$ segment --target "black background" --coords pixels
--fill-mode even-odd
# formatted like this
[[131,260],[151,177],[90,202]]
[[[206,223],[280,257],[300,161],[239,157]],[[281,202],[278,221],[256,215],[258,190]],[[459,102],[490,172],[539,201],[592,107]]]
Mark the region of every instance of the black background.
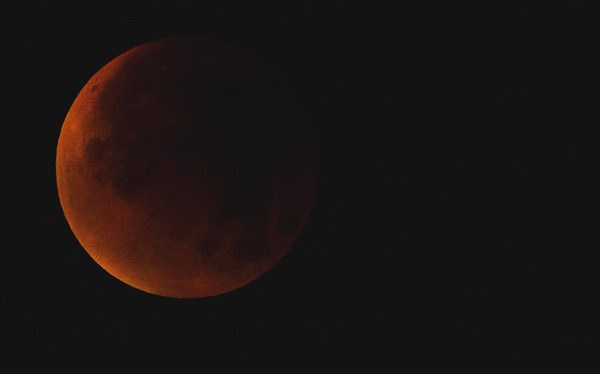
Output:
[[[599,133],[592,109],[591,93],[598,90],[591,78],[596,43],[591,30],[596,18],[588,2],[528,1],[412,1],[382,4],[367,2],[232,2],[101,3],[71,2],[64,5],[5,3],[0,7],[3,47],[1,76],[3,120],[2,175],[3,200],[1,313],[2,365],[12,372],[131,372],[332,371],[507,372],[521,371],[572,372],[597,368],[597,322],[595,269],[598,256],[590,217],[596,212],[588,196],[594,189],[597,166],[593,161]],[[283,70],[300,90],[299,96],[313,119],[318,140],[320,174],[318,198],[314,213],[296,247],[278,265],[254,283],[233,292],[205,299],[185,300],[161,298],[128,287],[102,270],[78,244],[63,215],[56,190],[55,153],[62,122],[74,98],[92,74],[117,55],[144,42],[177,35],[200,35],[231,42]]]

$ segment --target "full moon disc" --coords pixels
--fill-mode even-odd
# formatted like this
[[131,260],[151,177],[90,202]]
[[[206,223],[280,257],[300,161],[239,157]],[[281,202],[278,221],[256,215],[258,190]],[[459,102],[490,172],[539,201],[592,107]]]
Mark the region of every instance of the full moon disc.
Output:
[[56,164],[59,199],[71,229],[87,253],[110,274],[129,285],[152,294],[181,298],[193,298],[217,295],[242,287],[264,274],[282,258],[299,236],[310,216],[316,195],[316,182],[313,176],[314,146],[308,120],[297,95],[292,94],[280,75],[233,45],[202,38],[166,38],[140,45],[118,56],[93,75],[75,99],[64,121],[58,142]]

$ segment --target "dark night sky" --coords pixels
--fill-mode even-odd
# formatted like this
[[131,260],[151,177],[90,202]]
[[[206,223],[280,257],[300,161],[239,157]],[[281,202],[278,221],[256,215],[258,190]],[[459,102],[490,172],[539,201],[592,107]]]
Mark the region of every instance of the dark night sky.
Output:
[[[599,135],[592,113],[591,93],[598,89],[591,79],[595,15],[587,2],[530,1],[506,2],[431,1],[378,5],[367,2],[232,2],[175,2],[90,5],[74,1],[65,6],[3,4],[0,8],[3,51],[0,74],[4,130],[1,173],[4,201],[1,245],[2,287],[0,299],[3,366],[10,372],[136,372],[330,371],[509,372],[538,370],[559,372],[597,369],[598,310],[594,306],[597,251],[587,216],[593,210],[588,197],[596,183],[597,165],[591,163]],[[142,42],[178,35],[200,35],[234,43],[287,73],[315,124],[319,156],[319,193],[314,213],[296,247],[277,266],[251,285],[219,297],[191,300],[164,299],[127,287],[101,269],[78,244],[62,213],[57,194],[54,170],[56,146],[64,116],[84,83],[109,60]]]

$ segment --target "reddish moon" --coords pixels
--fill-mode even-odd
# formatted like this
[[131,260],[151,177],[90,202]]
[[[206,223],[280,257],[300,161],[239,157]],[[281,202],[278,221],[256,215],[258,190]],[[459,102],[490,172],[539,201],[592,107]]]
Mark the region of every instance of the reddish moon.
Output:
[[180,298],[198,298],[226,293],[252,282],[274,266],[285,254],[300,235],[310,216],[316,196],[316,182],[311,171],[315,159],[314,142],[307,115],[302,109],[298,97],[277,72],[231,44],[203,38],[165,38],[138,46],[118,56],[94,74],[77,96],[64,120],[57,146],[57,186],[61,206],[72,231],[88,254],[106,271],[128,285],[155,295]]

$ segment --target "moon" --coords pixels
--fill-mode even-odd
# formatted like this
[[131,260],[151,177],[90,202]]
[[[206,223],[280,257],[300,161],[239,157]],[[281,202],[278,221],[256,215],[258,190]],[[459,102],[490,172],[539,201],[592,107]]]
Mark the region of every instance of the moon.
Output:
[[226,293],[253,282],[276,264],[297,240],[311,215],[317,191],[314,175],[315,143],[309,119],[293,89],[278,72],[231,44],[198,37],[175,37],[146,43],[129,50],[115,58],[93,75],[76,97],[65,118],[57,145],[56,166],[58,195],[66,220],[83,248],[106,271],[126,284],[149,293],[173,298],[201,298]]

